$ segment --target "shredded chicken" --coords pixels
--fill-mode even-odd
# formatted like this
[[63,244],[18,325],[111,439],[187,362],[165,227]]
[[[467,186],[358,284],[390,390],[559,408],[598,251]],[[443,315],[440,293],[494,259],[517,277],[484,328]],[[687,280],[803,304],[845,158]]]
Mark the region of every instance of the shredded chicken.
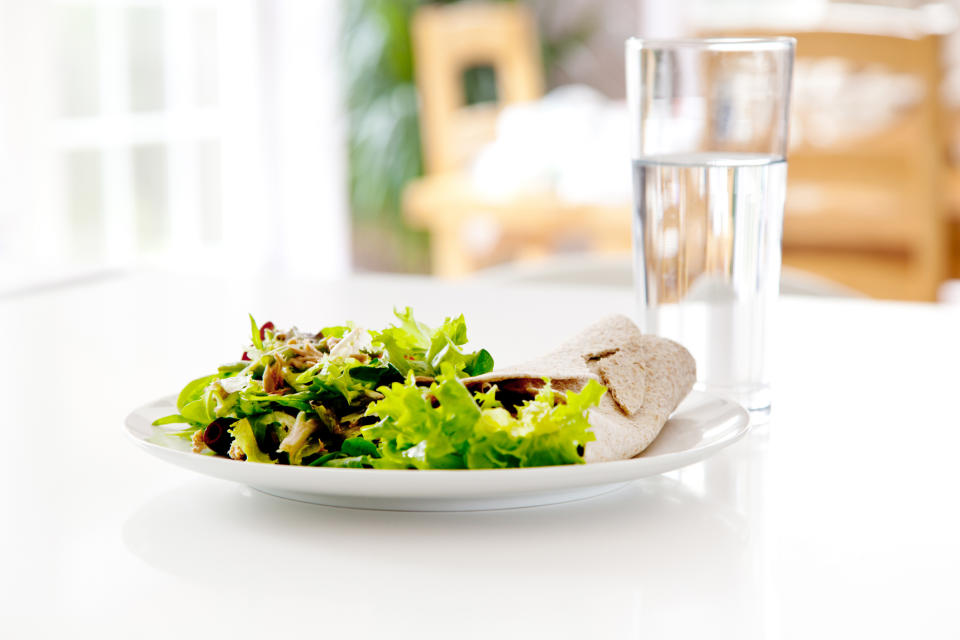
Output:
[[282,394],[285,383],[282,373],[282,365],[280,359],[275,359],[274,362],[267,366],[263,374],[263,388],[266,393],[271,394]]
[[[361,328],[355,328],[341,339],[333,337],[323,338],[311,337],[298,334],[288,339],[284,346],[291,351],[293,356],[285,363],[293,369],[302,371],[322,363],[326,357],[350,357],[364,364],[371,360],[371,356],[363,351],[371,346],[369,334]],[[317,344],[316,340],[323,340],[323,344]]]
[[303,419],[305,414],[301,412],[287,435],[279,445],[278,451],[286,451],[290,457],[290,463],[295,465],[300,463],[301,454],[307,440],[312,433],[320,426],[318,421],[312,418],[308,419]]
[[305,341],[301,342],[291,342],[287,345],[294,353],[307,359],[312,359],[318,361],[324,355],[321,351],[317,349],[316,345],[309,341]]
[[236,460],[245,460],[246,456],[240,447],[236,440],[234,440],[228,452],[229,458]]
[[[330,355],[336,357],[346,357],[360,352],[365,348],[369,348],[371,344],[370,336],[365,329],[358,327],[352,330],[334,345],[330,348]],[[327,344],[332,344],[332,340]]]
[[314,343],[306,339],[301,342],[294,341],[288,342],[287,347],[296,355],[288,361],[288,365],[296,369],[305,370],[321,362],[324,353],[319,350]]
[[193,433],[191,440],[192,444],[192,451],[195,453],[200,453],[204,451],[207,447],[204,441],[204,433],[205,429],[199,429]]
[[316,363],[299,356],[296,356],[287,361],[288,366],[292,369],[302,371],[310,368]]

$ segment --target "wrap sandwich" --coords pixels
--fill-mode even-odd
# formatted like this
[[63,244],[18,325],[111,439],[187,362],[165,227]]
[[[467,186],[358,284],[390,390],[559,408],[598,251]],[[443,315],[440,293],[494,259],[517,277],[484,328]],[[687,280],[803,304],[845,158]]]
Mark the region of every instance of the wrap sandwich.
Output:
[[592,379],[606,386],[608,391],[597,406],[591,410],[589,421],[596,439],[586,444],[585,459],[588,463],[627,459],[638,455],[655,439],[672,413],[692,388],[696,375],[694,359],[682,345],[661,337],[643,334],[627,316],[615,315],[604,319],[589,327],[548,354],[522,364],[463,379],[467,388],[485,390],[495,384],[502,398],[513,398],[517,404],[533,396],[549,379],[554,389],[565,391],[579,391]]

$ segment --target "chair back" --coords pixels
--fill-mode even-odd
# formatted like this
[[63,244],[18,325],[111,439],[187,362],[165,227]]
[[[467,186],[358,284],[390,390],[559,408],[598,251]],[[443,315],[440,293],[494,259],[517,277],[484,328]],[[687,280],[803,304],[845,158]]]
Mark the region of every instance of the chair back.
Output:
[[[942,176],[946,161],[945,142],[941,120],[941,67],[939,38],[935,36],[916,38],[829,32],[796,33],[797,43],[787,201],[784,224],[784,261],[802,267],[844,263],[838,252],[852,252],[846,283],[882,297],[932,299],[946,272],[947,254]],[[886,255],[888,263],[897,266],[875,276],[857,267],[857,254],[872,256]],[[899,273],[899,285],[887,276]]]
[[[534,18],[527,7],[517,4],[465,3],[454,5],[429,5],[419,8],[414,15],[411,31],[413,39],[416,81],[421,103],[421,133],[427,173],[449,172],[465,167],[482,145],[494,138],[497,114],[504,105],[537,99],[543,95],[543,75],[539,52],[539,45]],[[467,106],[464,77],[466,70],[477,67],[491,67],[496,78],[497,102]]]

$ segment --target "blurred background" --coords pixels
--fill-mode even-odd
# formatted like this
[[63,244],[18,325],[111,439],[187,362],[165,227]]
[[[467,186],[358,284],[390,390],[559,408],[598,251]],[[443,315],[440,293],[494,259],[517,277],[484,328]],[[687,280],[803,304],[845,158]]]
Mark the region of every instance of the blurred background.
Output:
[[821,0],[567,0],[424,2],[408,0],[0,0],[0,296],[131,268],[226,271],[238,279],[261,274],[335,278],[356,272],[384,271],[624,285],[630,283],[631,190],[624,85],[623,41],[628,37],[783,34],[798,37],[784,241],[785,289],[911,300],[960,301],[960,3],[908,1],[837,3]]

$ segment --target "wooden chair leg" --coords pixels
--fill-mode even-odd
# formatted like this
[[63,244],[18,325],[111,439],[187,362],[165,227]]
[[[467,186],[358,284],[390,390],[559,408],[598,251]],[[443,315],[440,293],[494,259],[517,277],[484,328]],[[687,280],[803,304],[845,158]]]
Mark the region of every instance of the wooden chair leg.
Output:
[[431,255],[431,267],[433,274],[445,278],[452,278],[461,277],[468,274],[478,268],[463,240],[463,235],[461,227],[457,225],[445,225],[431,229],[430,249]]

